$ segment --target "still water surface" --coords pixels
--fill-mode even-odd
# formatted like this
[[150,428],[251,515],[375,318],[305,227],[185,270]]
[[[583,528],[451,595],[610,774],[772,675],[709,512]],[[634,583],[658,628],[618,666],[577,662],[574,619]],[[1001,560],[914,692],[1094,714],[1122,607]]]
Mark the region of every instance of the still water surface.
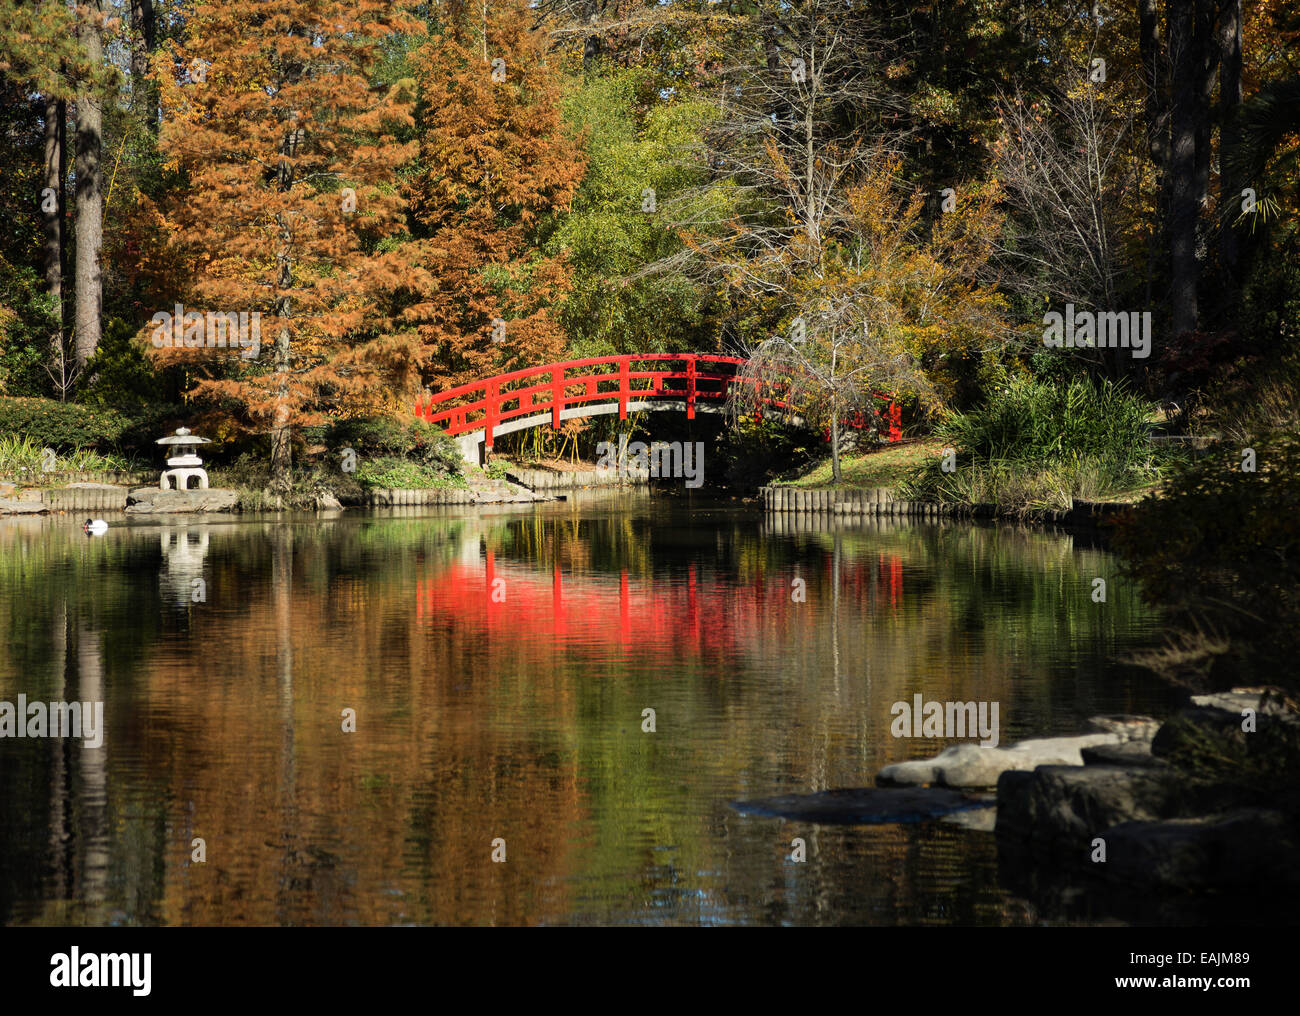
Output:
[[[869,784],[883,764],[931,754],[954,741],[892,738],[891,704],[913,698],[999,702],[1000,741],[1080,731],[1089,714],[1164,711],[1170,696],[1116,657],[1153,638],[1157,621],[1118,574],[1115,559],[1067,534],[1012,527],[775,519],[726,502],[629,497],[518,509],[419,509],[114,527],[94,540],[63,518],[0,522],[0,701],[103,700],[106,731],[100,748],[54,739],[0,739],[0,922],[8,924],[1003,924],[1033,921],[1033,911],[1000,886],[992,835],[949,825],[822,827],[737,815],[728,800]],[[789,860],[794,836],[807,839],[808,862]],[[1092,602],[1093,578],[1108,579],[1107,602]]]

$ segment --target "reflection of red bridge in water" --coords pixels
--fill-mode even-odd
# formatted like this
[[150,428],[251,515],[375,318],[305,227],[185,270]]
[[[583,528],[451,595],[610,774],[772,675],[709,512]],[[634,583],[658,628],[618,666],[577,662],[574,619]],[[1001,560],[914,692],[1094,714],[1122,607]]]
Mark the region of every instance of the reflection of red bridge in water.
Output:
[[[595,572],[565,580],[556,565],[549,579],[528,567],[510,563],[498,567],[490,550],[481,568],[456,562],[434,578],[416,580],[416,616],[420,622],[477,615],[485,630],[525,632],[534,637],[572,639],[580,644],[629,644],[702,648],[706,638],[711,647],[733,646],[737,633],[752,634],[765,619],[779,618],[804,605],[791,602],[791,580],[800,576],[800,569],[792,567],[776,582],[770,582],[761,572],[746,586],[711,578],[699,579],[695,563],[687,565],[685,580],[630,580],[626,568],[620,571],[616,585],[611,575]],[[857,604],[870,603],[874,589],[876,605],[895,614],[902,601],[902,561],[897,555],[880,553],[875,561],[851,562],[840,566],[840,595]],[[831,559],[826,557],[824,571],[830,582]],[[816,593],[809,583],[809,603]]]
[[[674,408],[683,404],[689,419],[694,419],[697,408],[719,411],[726,402],[732,384],[762,386],[760,403],[780,413],[798,414],[800,410],[784,401],[782,386],[740,373],[748,361],[738,357],[708,354],[629,354],[546,364],[472,382],[427,397],[416,404],[415,415],[441,427],[451,437],[463,436],[475,444],[481,440],[490,451],[496,436],[547,424],[558,428],[563,420],[616,412],[624,420],[630,411]],[[860,429],[880,420],[890,442],[901,441],[901,410],[891,395],[875,393],[883,407],[876,413],[856,412],[847,416],[843,424]]]

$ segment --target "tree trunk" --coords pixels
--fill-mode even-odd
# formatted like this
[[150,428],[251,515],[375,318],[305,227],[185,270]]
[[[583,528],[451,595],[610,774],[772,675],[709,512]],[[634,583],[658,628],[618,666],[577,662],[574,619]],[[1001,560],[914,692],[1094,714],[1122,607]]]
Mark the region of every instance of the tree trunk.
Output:
[[1210,176],[1213,97],[1218,78],[1218,52],[1215,44],[1215,0],[1196,0],[1195,49],[1197,76],[1196,137],[1197,141],[1196,182],[1198,205],[1204,206],[1208,197]]
[[1145,96],[1144,108],[1147,126],[1147,140],[1150,156],[1156,167],[1161,169],[1168,163],[1169,153],[1168,95],[1167,91],[1169,71],[1165,39],[1157,0],[1139,0],[1138,8],[1139,22],[1139,49],[1142,62]]
[[[102,290],[100,258],[103,234],[102,172],[100,162],[102,135],[102,106],[94,81],[82,81],[78,87],[77,96],[75,172],[76,248],[74,281],[75,293],[75,361],[78,370],[94,355],[100,339]],[[99,19],[102,0],[88,0],[89,14],[78,21],[77,34],[92,69],[98,69],[103,58]]]
[[1142,63],[1147,147],[1155,172],[1156,220],[1162,227],[1153,231],[1150,241],[1146,268],[1147,280],[1147,302],[1152,304],[1156,287],[1156,273],[1168,244],[1168,187],[1167,168],[1170,154],[1168,92],[1168,54],[1157,0],[1138,0],[1139,50]]
[[838,402],[832,404],[831,423],[832,474],[834,483],[839,484],[843,482],[841,468],[839,450],[839,429]]
[[[278,331],[275,352],[275,368],[281,379],[277,395],[277,404],[272,429],[271,454],[271,481],[273,490],[280,494],[287,492],[291,486],[290,473],[292,464],[291,447],[292,430],[289,420],[287,375],[290,359],[290,339],[288,327],[283,324]],[[289,303],[286,297],[282,303]]]
[[1232,154],[1239,146],[1239,135],[1234,118],[1242,101],[1242,16],[1240,0],[1224,0],[1216,33],[1216,46],[1220,63],[1220,103],[1219,110],[1220,132],[1220,261],[1225,281],[1235,289],[1237,285],[1237,271],[1239,256],[1238,238],[1231,223],[1240,209],[1242,183],[1228,171]]
[[41,202],[44,239],[43,253],[46,287],[54,303],[53,312],[58,330],[52,341],[62,350],[63,309],[62,305],[63,257],[64,238],[63,234],[64,192],[61,168],[64,164],[62,127],[66,113],[65,102],[47,96],[44,108],[44,188],[52,193],[52,203],[43,192]]
[[1196,7],[1186,0],[1170,0],[1168,11],[1170,60],[1172,65],[1171,150],[1168,179],[1170,184],[1169,225],[1171,334],[1175,338],[1195,330],[1197,325],[1197,290],[1198,270],[1195,245],[1199,206],[1197,194],[1197,154],[1198,110],[1200,106],[1198,48],[1196,41]]
[[131,19],[132,35],[130,68],[131,72],[132,104],[138,115],[145,119],[150,131],[156,134],[159,122],[158,98],[156,89],[148,78],[149,58],[156,45],[156,25],[153,0],[131,0]]
[[[291,254],[293,241],[293,230],[287,219],[281,214],[276,220],[280,230],[281,247],[277,255],[277,283],[276,314],[279,321],[274,358],[278,386],[271,438],[271,486],[278,495],[286,494],[291,486],[291,427],[288,378],[291,365],[290,334],[287,322],[293,312],[289,292],[293,282]],[[300,139],[296,122],[290,122],[280,151],[284,157],[277,167],[277,183],[280,191],[288,191],[294,183],[294,169],[288,157],[293,154]]]

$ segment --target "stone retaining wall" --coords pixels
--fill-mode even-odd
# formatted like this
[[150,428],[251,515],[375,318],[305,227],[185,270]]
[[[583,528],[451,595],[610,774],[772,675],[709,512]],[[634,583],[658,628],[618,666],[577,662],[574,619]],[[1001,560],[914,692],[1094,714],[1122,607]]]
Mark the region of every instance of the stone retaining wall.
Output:
[[17,486],[59,486],[77,483],[95,483],[128,486],[126,487],[154,484],[158,483],[158,470],[147,472],[113,471],[63,471],[58,470],[51,472],[35,472],[18,475],[0,474],[0,483],[11,483]]
[[650,480],[649,470],[628,469],[625,476],[621,476],[618,470],[610,468],[584,471],[566,472],[511,467],[507,472],[508,479],[531,489],[544,491],[573,489],[581,487],[608,486],[617,486],[627,483],[646,483]]

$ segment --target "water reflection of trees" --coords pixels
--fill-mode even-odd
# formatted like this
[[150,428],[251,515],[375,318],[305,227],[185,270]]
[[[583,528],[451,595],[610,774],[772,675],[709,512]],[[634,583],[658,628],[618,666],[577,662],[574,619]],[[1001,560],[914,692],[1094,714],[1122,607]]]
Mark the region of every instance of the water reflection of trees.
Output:
[[[761,518],[736,515],[701,527],[637,512],[585,515],[560,509],[550,514],[341,520],[321,525],[241,524],[207,528],[207,603],[165,610],[156,577],[166,571],[157,534],[131,530],[88,545],[57,529],[0,532],[0,614],[20,625],[0,664],[0,691],[57,692],[59,638],[91,684],[98,644],[109,729],[102,759],[64,744],[65,755],[20,759],[31,781],[2,804],[7,831],[31,815],[47,833],[25,845],[2,844],[27,872],[52,869],[36,920],[58,920],[77,899],[90,912],[172,923],[527,923],[563,919],[814,920],[1006,921],[989,854],[975,866],[977,887],[958,885],[989,840],[952,828],[812,829],[743,820],[726,810],[724,798],[862,784],[884,763],[938,747],[886,738],[891,702],[912,696],[1002,700],[1004,740],[1060,721],[1061,705],[1100,696],[1096,672],[1072,681],[1072,668],[1097,667],[1144,618],[1137,600],[1115,585],[1105,610],[1090,609],[1089,579],[1110,573],[1107,556],[1040,533],[963,526],[831,525],[773,534]],[[796,872],[785,859],[793,835],[805,835],[821,860]],[[6,920],[33,889],[8,882]],[[658,710],[659,733],[640,733],[642,708]],[[192,837],[207,839],[208,863],[190,862]],[[791,602],[790,578],[807,580],[807,603]],[[340,731],[342,708],[357,709],[357,734]],[[507,840],[507,864],[490,863],[493,838]],[[492,604],[490,577],[506,578],[506,601]]]

